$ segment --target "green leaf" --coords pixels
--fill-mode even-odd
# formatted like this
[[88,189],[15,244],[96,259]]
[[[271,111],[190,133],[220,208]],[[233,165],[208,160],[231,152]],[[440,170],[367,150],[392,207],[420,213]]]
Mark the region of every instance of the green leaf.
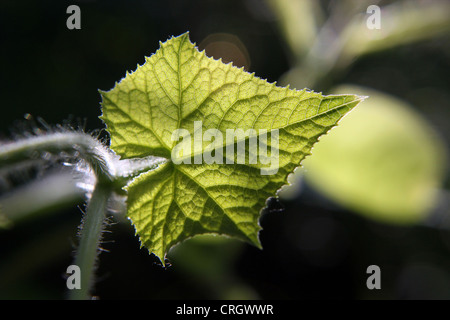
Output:
[[316,189],[341,205],[372,219],[385,223],[406,224],[413,224],[426,219],[438,203],[440,192],[446,176],[447,150],[440,136],[426,120],[414,111],[414,107],[396,98],[372,89],[354,86],[340,86],[332,92],[354,92],[371,96],[362,108],[358,108],[344,119],[339,127],[330,135],[324,137],[314,150],[313,156],[303,162],[305,169],[305,180]]
[[[128,192],[128,215],[135,227],[142,244],[162,259],[172,246],[192,236],[208,233],[222,234],[238,238],[260,247],[258,236],[260,229],[258,219],[267,199],[272,196],[286,183],[287,177],[300,163],[320,137],[336,124],[342,116],[358,104],[364,98],[354,95],[325,96],[306,90],[297,91],[279,87],[231,65],[208,57],[203,52],[199,52],[186,33],[161,44],[160,49],[133,73],[129,73],[110,91],[102,93],[102,117],[111,136],[111,148],[123,158],[161,156],[170,159],[178,141],[172,141],[172,134],[178,129],[185,129],[182,142],[188,142],[186,133],[195,138],[199,128],[204,133],[209,129],[214,129],[225,137],[228,129],[256,129],[259,146],[267,146],[270,163],[251,163],[252,155],[249,147],[245,148],[245,163],[238,163],[237,153],[231,158],[224,155],[226,142],[236,150],[242,141],[250,141],[249,137],[231,141],[224,138],[225,144],[216,136],[214,148],[216,159],[223,159],[223,163],[195,163],[199,154],[211,149],[209,141],[203,141],[200,148],[188,146],[191,153],[176,153],[172,161],[168,161],[155,170],[144,173],[135,178],[126,188]],[[265,171],[278,160],[278,165],[272,173]],[[278,148],[276,148],[276,132],[278,128]],[[263,131],[269,132],[265,141]],[[226,164],[227,160],[235,163]]]

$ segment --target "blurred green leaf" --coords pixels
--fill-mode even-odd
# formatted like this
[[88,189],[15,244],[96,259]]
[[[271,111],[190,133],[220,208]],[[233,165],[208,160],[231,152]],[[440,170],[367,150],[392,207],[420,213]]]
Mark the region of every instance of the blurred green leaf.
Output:
[[221,237],[213,235],[200,235],[173,247],[168,253],[169,259],[176,265],[177,270],[193,281],[199,286],[201,285],[207,288],[210,298],[217,299],[256,299],[257,295],[248,287],[243,284],[239,280],[233,273],[235,261],[238,259],[243,250],[243,243],[227,237]]
[[305,54],[314,41],[318,30],[317,23],[321,16],[320,7],[317,1],[311,0],[266,0],[278,19],[278,24],[282,34],[294,55],[294,60],[297,60]]
[[0,228],[9,228],[16,224],[29,219],[34,219],[57,212],[66,206],[70,206],[83,201],[85,191],[77,186],[78,181],[75,179],[73,174],[60,172],[53,173],[40,180],[33,181],[26,185],[0,196]]
[[350,86],[337,87],[335,93],[354,92],[370,96],[363,104],[345,117],[339,126],[332,130],[329,135],[323,137],[320,144],[315,147],[311,156],[304,161],[304,173],[306,181],[337,202],[362,214],[380,221],[400,223],[412,223],[422,219],[427,215],[436,203],[437,190],[441,185],[445,174],[446,154],[444,145],[425,120],[415,113],[409,105],[394,98],[372,90]]
[[381,29],[370,29],[366,27],[367,14],[356,15],[348,24],[340,36],[340,46],[342,49],[336,63],[338,68],[344,68],[356,58],[363,55],[377,51],[385,50],[397,46],[432,38],[440,35],[447,34],[450,30],[450,3],[447,1],[438,1],[425,2],[421,1],[400,1],[381,8]]
[[[424,1],[400,1],[381,7],[381,29],[371,29],[367,27],[367,19],[371,16],[366,12],[367,6],[374,4],[370,0],[360,1],[349,0],[332,2],[329,7],[330,11],[326,21],[319,26],[315,38],[311,41],[305,39],[304,31],[300,31],[303,27],[307,30],[311,29],[309,18],[305,19],[300,18],[296,21],[290,18],[295,9],[291,4],[289,10],[281,10],[274,6],[276,12],[281,18],[282,34],[291,50],[297,54],[296,64],[279,79],[281,84],[289,84],[293,87],[301,88],[306,87],[315,87],[319,84],[330,82],[330,75],[344,71],[359,57],[375,52],[389,49],[399,46],[448,34],[450,30],[450,2],[441,0]],[[285,1],[274,1],[280,7]],[[303,48],[308,41],[306,54]],[[298,46],[302,46],[303,50],[299,50]],[[307,7],[307,1],[302,5]]]

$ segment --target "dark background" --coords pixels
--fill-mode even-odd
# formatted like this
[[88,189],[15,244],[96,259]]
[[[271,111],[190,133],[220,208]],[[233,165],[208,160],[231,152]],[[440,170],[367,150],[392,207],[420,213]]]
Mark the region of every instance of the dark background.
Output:
[[[157,259],[140,246],[132,227],[127,221],[117,222],[108,227],[103,248],[110,252],[101,253],[95,295],[103,299],[205,299],[228,298],[297,299],[450,299],[450,232],[445,229],[423,226],[397,226],[374,222],[347,210],[324,198],[306,184],[297,198],[279,203],[274,201],[261,220],[263,230],[260,235],[263,251],[235,240],[214,242],[202,241],[187,243],[171,260],[172,265],[165,269],[159,265]],[[108,1],[2,1],[0,5],[0,31],[1,95],[0,138],[7,139],[23,130],[24,114],[30,114],[35,121],[40,117],[51,126],[67,121],[76,126],[80,124],[87,132],[105,127],[100,120],[100,96],[97,90],[108,90],[129,71],[159,48],[159,42],[188,31],[192,41],[199,44],[211,33],[229,33],[238,37],[248,51],[249,71],[272,82],[278,80],[290,67],[288,50],[270,10],[257,1]],[[65,297],[65,269],[71,264],[77,229],[81,218],[81,210],[76,205],[57,214],[22,223],[9,230],[0,231],[0,299],[61,299]],[[393,94],[415,105],[420,113],[449,141],[449,34],[440,37],[365,56],[355,61],[347,71],[332,79],[332,83],[353,83],[367,86]],[[380,266],[382,273],[382,290],[368,290],[366,286],[366,268],[373,264]],[[81,7],[81,30],[67,30],[66,25],[66,9],[72,3]],[[436,102],[434,108],[413,92],[422,87],[432,88]],[[449,211],[445,199],[437,210]],[[326,11],[328,2],[321,1]],[[326,91],[327,87],[313,89]]]

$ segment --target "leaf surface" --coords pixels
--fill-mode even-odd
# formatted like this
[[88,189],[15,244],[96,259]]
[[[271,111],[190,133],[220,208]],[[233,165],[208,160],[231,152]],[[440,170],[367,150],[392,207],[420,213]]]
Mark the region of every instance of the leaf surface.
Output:
[[[295,90],[279,87],[241,69],[206,56],[204,52],[199,52],[186,33],[168,40],[133,73],[129,73],[110,91],[102,93],[102,117],[111,136],[111,148],[123,158],[158,156],[166,157],[169,161],[155,170],[144,173],[135,178],[126,188],[128,195],[128,215],[135,227],[142,244],[162,260],[171,246],[195,235],[209,233],[222,234],[238,238],[260,247],[258,236],[260,212],[268,198],[276,195],[277,190],[287,183],[287,178],[308,154],[321,135],[327,133],[341,118],[365,98],[355,95],[341,95],[327,96],[307,90]],[[258,145],[266,148],[268,157],[258,157],[262,154],[259,149],[250,148],[251,135],[231,140],[227,138],[227,130],[241,130],[245,132],[253,128]],[[216,162],[206,162],[206,151],[215,156]],[[178,129],[183,129],[179,141],[172,135]],[[208,141],[205,134],[210,128],[215,136]],[[188,143],[190,148],[177,152],[182,143]],[[230,156],[226,152],[228,146],[236,151]],[[239,157],[238,149],[244,151],[245,159]],[[193,143],[197,137],[202,137],[200,144]],[[269,166],[276,169],[267,171]]]

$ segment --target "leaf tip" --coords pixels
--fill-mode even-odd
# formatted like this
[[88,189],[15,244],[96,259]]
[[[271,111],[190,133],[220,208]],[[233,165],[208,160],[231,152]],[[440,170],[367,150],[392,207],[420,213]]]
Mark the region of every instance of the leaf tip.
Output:
[[357,96],[361,102],[369,98],[371,96],[364,96],[360,95],[362,96]]

